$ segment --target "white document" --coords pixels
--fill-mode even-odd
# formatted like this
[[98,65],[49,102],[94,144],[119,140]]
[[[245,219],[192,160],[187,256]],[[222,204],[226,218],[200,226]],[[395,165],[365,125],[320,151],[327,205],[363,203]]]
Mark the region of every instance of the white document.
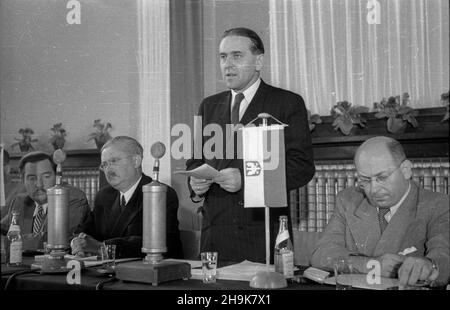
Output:
[[192,176],[196,178],[205,179],[212,179],[216,177],[220,176],[220,172],[214,168],[207,164],[204,164],[194,169],[187,171],[175,171],[174,174],[182,174],[188,176]]
[[[367,280],[367,274],[348,274],[349,277],[343,279],[348,279],[348,283],[343,283],[345,284],[352,285],[352,287],[359,288],[375,290],[386,290],[386,289],[399,286],[399,281],[398,279],[382,277],[380,279],[381,284],[369,284]],[[324,280],[324,284],[336,285],[335,277],[329,277]]]

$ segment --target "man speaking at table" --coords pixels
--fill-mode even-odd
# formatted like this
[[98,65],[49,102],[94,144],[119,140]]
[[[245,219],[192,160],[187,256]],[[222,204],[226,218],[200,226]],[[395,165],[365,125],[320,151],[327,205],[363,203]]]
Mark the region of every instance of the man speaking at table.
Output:
[[[118,136],[109,141],[101,148],[101,168],[104,172],[109,185],[98,192],[95,198],[94,208],[86,222],[82,224],[79,235],[71,241],[72,254],[81,255],[88,253],[98,254],[100,248],[103,243],[116,245],[116,257],[139,257],[143,255],[141,251],[143,227],[143,199],[142,186],[151,182],[152,178],[142,173],[143,148],[135,139],[125,136]],[[182,258],[183,254],[177,217],[178,205],[178,198],[174,189],[168,186],[166,202],[166,241],[167,251],[164,257],[177,258]]]

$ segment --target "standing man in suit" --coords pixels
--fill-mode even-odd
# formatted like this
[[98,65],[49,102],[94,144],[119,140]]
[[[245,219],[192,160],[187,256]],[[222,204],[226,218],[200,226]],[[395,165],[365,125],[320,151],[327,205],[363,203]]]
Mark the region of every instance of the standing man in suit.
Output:
[[[12,217],[12,212],[19,212],[19,224],[21,229],[23,244],[23,250],[28,251],[33,251],[43,248],[43,242],[47,240],[47,194],[46,190],[56,185],[56,166],[49,154],[39,151],[34,151],[23,156],[19,162],[19,169],[22,181],[26,189],[26,193],[20,193],[13,199],[9,207],[8,215],[3,218],[1,222],[2,234],[6,234],[8,230]],[[79,226],[88,216],[90,210],[85,193],[79,189],[67,184],[63,185],[69,189],[69,232],[70,236],[76,231]]]
[[[223,158],[207,158],[204,153],[202,158],[193,158],[187,161],[187,170],[194,169],[205,162],[220,171],[220,176],[212,180],[190,178],[191,199],[195,202],[203,201],[203,219],[201,239],[201,251],[213,250],[218,251],[220,260],[235,261],[249,260],[259,262],[265,262],[264,208],[244,208],[244,201],[243,161],[235,156],[227,159],[226,124],[247,124],[263,112],[268,113],[289,126],[285,128],[286,183],[288,191],[306,185],[311,179],[315,172],[310,132],[308,126],[306,109],[302,97],[289,91],[267,85],[260,77],[260,72],[263,66],[264,52],[263,42],[255,32],[246,28],[235,28],[225,31],[219,47],[220,66],[223,78],[229,90],[204,99],[199,108],[203,128],[210,124],[218,124],[223,131]],[[272,249],[278,226],[278,218],[281,214],[290,216],[289,208],[275,208],[271,210],[271,245]],[[208,139],[207,136],[200,138],[204,146]]]
[[[142,186],[151,182],[152,178],[142,173],[143,148],[135,139],[125,136],[118,136],[107,142],[101,149],[101,168],[104,172],[109,185],[99,191],[95,197],[94,208],[88,219],[83,224],[79,231],[80,235],[71,241],[72,253],[76,255],[87,252],[97,254],[103,243],[116,245],[116,257],[139,257],[143,255],[141,251],[142,245],[143,221],[143,199]],[[178,197],[173,188],[168,187],[166,202],[166,245],[168,250],[164,257],[177,258],[183,258],[183,254],[177,217],[178,205]]]
[[402,147],[396,140],[386,137],[374,137],[363,143],[356,152],[354,161],[358,175],[358,188],[348,188],[338,194],[336,207],[323,235],[319,240],[313,253],[311,261],[312,265],[319,268],[333,269],[333,259],[340,257],[350,257],[357,272],[366,273],[370,270],[366,264],[370,259],[379,261],[381,268],[381,276],[390,277],[398,277],[402,285],[413,285],[420,281],[434,281],[436,285],[446,284],[449,280],[450,263],[449,258],[449,197],[441,193],[437,193],[421,188],[412,179],[412,164],[406,157]]

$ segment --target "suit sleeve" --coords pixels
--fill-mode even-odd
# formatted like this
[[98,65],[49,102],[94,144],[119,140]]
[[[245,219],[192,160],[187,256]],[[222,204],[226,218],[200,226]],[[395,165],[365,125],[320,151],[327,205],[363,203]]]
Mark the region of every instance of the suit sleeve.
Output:
[[181,241],[180,236],[179,225],[178,216],[177,218],[178,213],[179,203],[177,195],[174,189],[170,187],[168,187],[166,206],[166,241],[167,251],[164,256],[168,258],[183,258],[183,250]]
[[450,234],[449,229],[450,225],[449,220],[449,199],[447,195],[444,198],[439,200],[436,204],[431,215],[431,220],[428,225],[426,248],[426,256],[434,261],[439,271],[439,275],[435,282],[439,285],[446,285],[450,280],[450,254],[449,256],[450,249],[449,236]]
[[307,119],[307,113],[304,102],[301,96],[295,95],[287,101],[289,102],[285,117],[288,125],[285,129],[285,141],[286,163],[286,173],[287,187],[288,191],[306,185],[312,178],[315,172],[312,142]]

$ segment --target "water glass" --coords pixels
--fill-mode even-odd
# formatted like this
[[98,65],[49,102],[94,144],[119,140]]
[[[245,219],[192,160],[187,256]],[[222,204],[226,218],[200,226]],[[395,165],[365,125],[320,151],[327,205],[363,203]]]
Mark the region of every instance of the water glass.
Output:
[[202,268],[202,277],[203,283],[215,283],[216,281],[217,269],[217,265],[218,253],[216,252],[202,252],[201,254]]
[[101,247],[101,256],[103,264],[104,265],[102,265],[104,269],[110,270],[114,269],[115,265],[116,245],[111,244],[105,245],[107,244],[103,244]]
[[352,264],[350,260],[346,258],[339,258],[334,261],[334,273],[336,284],[336,290],[347,290],[352,288],[352,278],[353,268]]

